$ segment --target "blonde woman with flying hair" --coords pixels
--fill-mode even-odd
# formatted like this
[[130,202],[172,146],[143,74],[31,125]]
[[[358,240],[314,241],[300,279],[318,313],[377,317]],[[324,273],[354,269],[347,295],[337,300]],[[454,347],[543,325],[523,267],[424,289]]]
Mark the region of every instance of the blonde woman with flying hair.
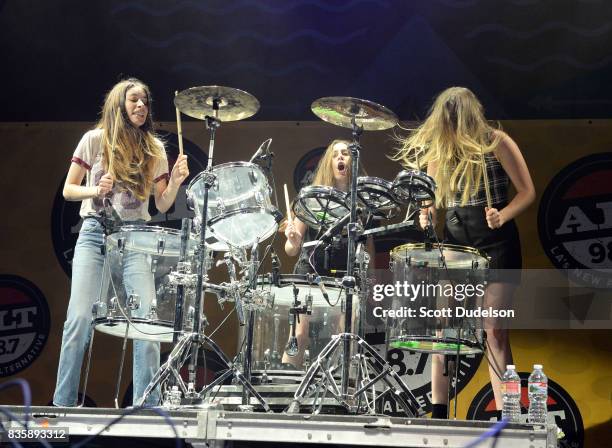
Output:
[[[408,167],[420,169],[426,167],[428,174],[433,177],[437,185],[435,206],[421,210],[419,222],[424,229],[430,224],[435,226],[437,208],[446,210],[444,235],[447,243],[475,247],[491,257],[490,269],[512,270],[498,276],[493,272],[485,293],[484,305],[499,309],[508,308],[520,277],[522,260],[519,236],[514,218],[524,211],[535,199],[535,190],[528,168],[517,144],[504,132],[491,126],[485,119],[481,103],[469,89],[462,87],[451,87],[440,93],[435,100],[425,121],[403,141],[400,150],[392,157]],[[485,320],[490,363],[489,371],[497,409],[502,409],[501,382],[499,376],[512,361],[508,330],[492,320]],[[445,418],[448,411],[448,377],[443,376],[443,356],[434,354],[432,369],[432,418]],[[508,200],[508,189],[510,181],[516,191],[515,196]],[[487,175],[483,175],[483,160]]]
[[[154,133],[151,112],[151,95],[148,87],[139,80],[131,78],[117,83],[106,95],[100,119],[94,129],[85,133],[74,152],[63,189],[63,197],[69,201],[82,201],[80,215],[83,220],[74,252],[72,264],[71,292],[63,334],[56,386],[53,402],[55,406],[76,406],[81,368],[85,348],[91,336],[92,304],[97,300],[102,276],[104,257],[101,250],[104,243],[104,231],[102,220],[105,199],[109,199],[124,225],[142,225],[151,218],[148,212],[149,197],[153,194],[156,208],[164,214],[174,202],[180,186],[189,174],[186,156],[179,156],[170,174],[164,146]],[[140,398],[159,366],[159,342],[134,341],[133,393],[134,403]],[[138,260],[125,261],[124,281],[142,300],[141,307],[145,313],[155,292],[152,276]],[[152,393],[144,404],[157,405],[159,400],[158,393]]]

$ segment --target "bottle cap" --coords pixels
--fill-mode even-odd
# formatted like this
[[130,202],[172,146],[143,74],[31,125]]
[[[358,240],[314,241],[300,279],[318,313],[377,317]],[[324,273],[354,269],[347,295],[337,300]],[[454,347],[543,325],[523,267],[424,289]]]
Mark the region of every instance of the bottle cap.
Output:
[[540,364],[534,364],[533,367],[535,369],[540,369],[540,370],[544,367]]
[[511,370],[510,369],[514,370],[516,368],[515,365],[510,364],[508,365],[507,366],[507,370]]

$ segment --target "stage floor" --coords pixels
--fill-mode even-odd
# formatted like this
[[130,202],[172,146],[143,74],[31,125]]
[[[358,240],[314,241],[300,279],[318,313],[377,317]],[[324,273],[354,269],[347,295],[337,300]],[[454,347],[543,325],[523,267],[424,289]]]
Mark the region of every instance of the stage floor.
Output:
[[[480,437],[493,426],[493,422],[484,422],[453,420],[440,420],[378,416],[283,414],[256,412],[252,413],[231,411],[209,408],[167,411],[167,418],[149,409],[129,410],[121,409],[43,407],[31,407],[29,417],[30,427],[68,428],[71,442],[101,433],[91,446],[124,446],[120,438],[141,439],[150,446],[172,446],[177,434],[182,446],[186,444],[196,447],[222,447],[231,442],[231,446],[279,446],[283,444],[323,444],[364,446],[464,448]],[[557,448],[556,426],[552,425],[535,429],[530,425],[510,424],[499,434],[496,446],[502,448]],[[19,421],[24,422],[27,410],[21,406],[2,406],[1,420],[6,428],[21,429],[21,425],[16,421],[9,421],[6,410]],[[134,413],[108,426],[112,422],[130,411]],[[478,446],[492,446],[492,439]]]

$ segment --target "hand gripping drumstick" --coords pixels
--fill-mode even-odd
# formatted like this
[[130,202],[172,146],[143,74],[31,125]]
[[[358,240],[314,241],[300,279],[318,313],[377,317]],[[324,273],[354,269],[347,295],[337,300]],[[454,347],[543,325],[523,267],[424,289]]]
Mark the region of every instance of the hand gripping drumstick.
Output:
[[108,164],[108,172],[111,173],[112,171],[112,165],[115,153],[116,148],[117,132],[118,134],[119,120],[121,115],[121,111],[117,110],[114,123],[113,131],[112,135],[111,150],[110,156]]
[[291,215],[291,211],[289,197],[287,186],[286,184],[283,184],[285,201],[287,218],[288,222],[292,219]]
[[[183,147],[182,132],[182,128],[180,112],[177,106],[176,108],[177,130],[178,135],[179,155],[180,156],[184,155],[183,154]],[[175,96],[177,96],[179,91],[175,91]]]

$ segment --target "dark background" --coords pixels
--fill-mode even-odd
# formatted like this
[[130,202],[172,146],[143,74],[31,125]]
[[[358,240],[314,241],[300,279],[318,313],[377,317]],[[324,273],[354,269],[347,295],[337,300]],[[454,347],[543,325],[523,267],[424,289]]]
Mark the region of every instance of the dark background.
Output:
[[0,53],[2,58],[0,100],[0,121],[75,121],[95,119],[104,92],[122,75],[134,75],[149,83],[157,101],[156,120],[175,120],[171,101],[174,91],[198,85],[218,84],[240,88],[255,95],[263,105],[254,120],[312,120],[309,103],[321,96],[354,96],[382,103],[406,120],[421,119],[435,94],[452,84],[471,87],[485,104],[489,118],[501,119],[582,118],[607,118],[612,96],[606,82],[612,71],[612,3],[605,0],[199,0],[162,1],[0,0]]

